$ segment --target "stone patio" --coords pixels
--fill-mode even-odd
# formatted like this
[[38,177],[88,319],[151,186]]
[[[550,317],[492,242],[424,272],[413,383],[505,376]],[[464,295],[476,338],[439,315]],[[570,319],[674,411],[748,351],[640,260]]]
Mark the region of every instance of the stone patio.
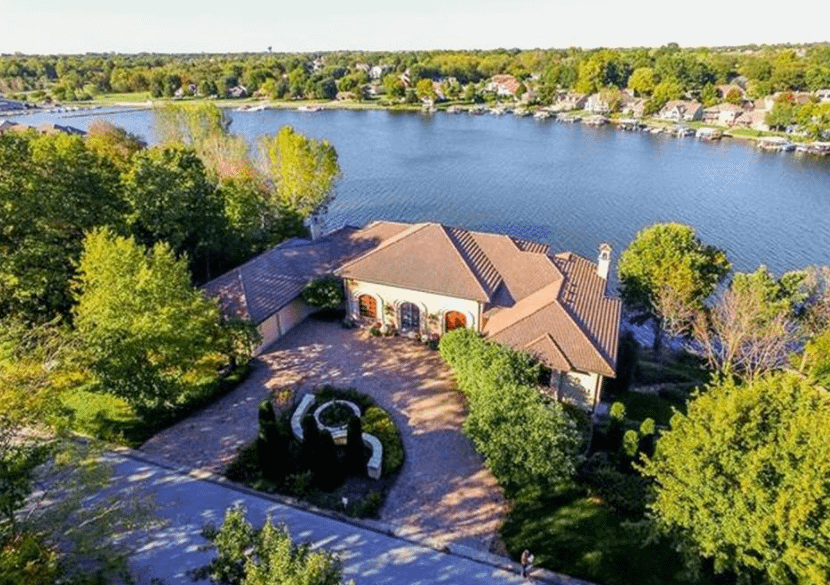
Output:
[[220,473],[232,461],[240,447],[253,440],[257,433],[257,406],[268,392],[289,387],[299,394],[322,384],[354,388],[369,395],[390,412],[402,433],[406,454],[404,466],[381,511],[381,521],[404,527],[408,533],[485,550],[500,551],[498,530],[505,516],[506,508],[502,491],[460,429],[465,415],[464,401],[454,384],[451,373],[438,353],[410,339],[369,337],[365,330],[346,330],[335,324],[307,319],[258,358],[248,379],[236,389],[213,404],[150,439],[140,449],[190,468],[203,468]]

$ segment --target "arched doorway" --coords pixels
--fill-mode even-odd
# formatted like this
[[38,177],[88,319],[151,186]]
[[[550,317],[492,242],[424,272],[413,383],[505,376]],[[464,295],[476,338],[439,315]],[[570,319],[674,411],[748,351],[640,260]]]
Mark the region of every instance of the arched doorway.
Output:
[[366,318],[373,319],[377,319],[377,303],[374,297],[367,294],[363,294],[358,298],[359,312],[360,316]]
[[462,313],[455,311],[450,311],[445,314],[445,331],[450,331],[458,328],[462,328],[466,327],[466,317]]
[[414,303],[409,302],[405,302],[401,304],[399,309],[400,313],[400,322],[401,330],[409,331],[413,330],[417,331],[420,327],[420,312],[418,308]]

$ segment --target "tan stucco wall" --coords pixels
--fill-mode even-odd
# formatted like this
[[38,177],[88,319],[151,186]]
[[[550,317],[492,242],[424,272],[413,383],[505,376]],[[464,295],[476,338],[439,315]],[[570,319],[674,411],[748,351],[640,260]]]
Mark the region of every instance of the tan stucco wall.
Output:
[[[364,294],[371,294],[377,301],[378,321],[387,325],[394,324],[399,326],[399,315],[398,308],[402,302],[413,302],[420,310],[421,333],[435,332],[443,335],[445,312],[457,311],[465,315],[467,328],[479,330],[479,303],[475,301],[425,292],[359,281],[347,280],[346,285],[348,312],[352,318],[359,319],[358,298]],[[429,322],[431,331],[427,331],[428,315],[437,315],[437,322]],[[391,307],[393,314],[389,314],[387,307]]]
[[573,371],[561,373],[559,377],[554,376],[551,383],[558,385],[553,390],[561,400],[578,406],[592,412],[597,403],[598,403],[602,377],[598,374]]

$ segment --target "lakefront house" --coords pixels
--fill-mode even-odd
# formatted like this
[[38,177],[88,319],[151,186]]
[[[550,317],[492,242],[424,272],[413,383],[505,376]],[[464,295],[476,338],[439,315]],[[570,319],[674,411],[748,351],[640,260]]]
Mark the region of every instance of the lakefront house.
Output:
[[312,312],[300,299],[301,289],[314,278],[333,273],[343,278],[347,313],[353,320],[381,330],[426,339],[460,327],[472,329],[490,340],[533,354],[551,370],[551,391],[559,398],[592,411],[598,402],[603,377],[615,375],[621,308],[620,300],[607,294],[611,247],[602,245],[597,263],[570,252],[553,253],[547,245],[499,234],[471,231],[435,223],[408,223],[377,221],[362,228],[345,227],[315,240],[289,240],[205,285],[206,292],[219,299],[226,314],[254,322],[262,336],[259,353]]

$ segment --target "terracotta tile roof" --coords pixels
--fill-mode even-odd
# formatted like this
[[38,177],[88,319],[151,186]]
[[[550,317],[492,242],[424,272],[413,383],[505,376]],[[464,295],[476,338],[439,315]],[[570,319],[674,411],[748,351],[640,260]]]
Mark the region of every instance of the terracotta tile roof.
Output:
[[316,241],[290,240],[209,283],[203,289],[220,300],[226,312],[259,323],[296,298],[308,280],[333,271],[343,277],[481,302],[483,306],[483,333],[493,340],[533,353],[554,369],[595,372],[607,376],[614,376],[622,302],[606,295],[606,281],[597,274],[597,264],[573,253],[551,254],[549,246],[498,234],[475,232],[433,223],[411,224],[388,222],[375,222],[362,229],[347,227]]
[[338,272],[342,277],[471,300],[488,303],[502,279],[486,255],[481,250],[468,232],[433,223],[413,224],[409,229],[386,241],[369,252],[342,266]]
[[409,225],[389,222],[375,223],[361,229],[347,226],[315,241],[299,239],[288,240],[204,285],[203,290],[210,296],[217,298],[226,314],[260,323],[295,299],[310,280],[331,273],[344,262],[375,247],[383,241],[406,229]]

